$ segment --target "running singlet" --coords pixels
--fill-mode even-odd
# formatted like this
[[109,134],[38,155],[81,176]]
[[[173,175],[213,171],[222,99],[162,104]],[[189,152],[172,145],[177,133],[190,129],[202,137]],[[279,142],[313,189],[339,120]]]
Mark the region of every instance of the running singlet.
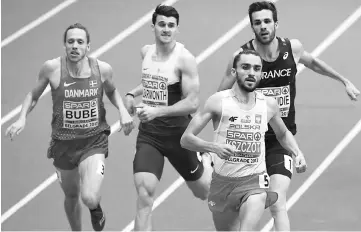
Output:
[[[156,48],[155,44],[151,45],[144,57],[142,65],[142,83],[143,87],[142,102],[147,105],[153,107],[158,107],[169,106],[175,104],[182,99],[181,81],[175,72],[176,62],[184,47],[183,44],[177,42],[173,51],[167,61],[161,62],[154,61],[152,57],[155,55]],[[190,115],[187,116],[158,117],[146,123],[140,123],[139,128],[140,131],[144,131],[148,133],[160,134],[165,135],[183,133],[190,121]]]
[[[262,78],[256,91],[263,93],[264,95],[273,97],[277,100],[282,118],[285,124],[292,134],[296,134],[297,130],[295,120],[295,109],[294,102],[296,94],[296,86],[295,88],[296,81],[295,77],[297,72],[297,66],[294,60],[291,45],[288,39],[277,37],[279,45],[279,57],[273,62],[268,62],[263,60]],[[255,50],[251,41],[242,46],[243,49],[250,49]],[[270,135],[275,136],[273,129],[270,126],[265,136]]]
[[245,110],[241,109],[232,89],[222,91],[223,96],[222,101],[222,114],[218,128],[214,132],[214,141],[220,143],[226,143],[235,146],[238,152],[226,160],[221,158],[217,155],[212,153],[212,156],[214,164],[214,171],[221,176],[234,177],[240,177],[252,175],[266,171],[265,156],[265,146],[264,137],[267,130],[267,103],[264,95],[260,93],[256,93],[256,102],[254,106],[251,110]]
[[91,76],[87,78],[74,78],[70,76],[66,66],[66,58],[61,56],[61,74],[59,86],[57,89],[52,89],[53,110],[52,123],[52,138],[62,140],[81,139],[96,135],[106,130],[109,130],[109,126],[106,121],[105,115],[106,113],[102,99],[103,97],[103,90],[99,67],[96,59],[89,57],[88,58],[91,69]]

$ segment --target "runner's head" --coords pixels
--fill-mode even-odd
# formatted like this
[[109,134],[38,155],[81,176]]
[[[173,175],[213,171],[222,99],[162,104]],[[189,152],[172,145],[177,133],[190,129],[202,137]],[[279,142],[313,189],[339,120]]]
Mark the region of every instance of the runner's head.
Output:
[[250,5],[248,11],[251,24],[256,39],[262,44],[266,45],[271,43],[275,37],[277,26],[278,28],[277,10],[273,2],[267,1],[262,1],[260,2],[255,2]]
[[152,27],[155,34],[155,36],[156,40],[164,44],[170,43],[170,42],[174,41],[175,36],[178,31],[179,17],[179,15],[177,11],[174,7],[170,6],[162,5],[158,5],[153,14],[152,19]]
[[86,56],[90,49],[90,36],[88,31],[83,25],[79,23],[74,23],[76,24],[71,25],[65,30],[63,40],[67,57],[68,57],[69,61],[73,62],[77,62],[81,60]]
[[233,62],[232,75],[236,78],[239,88],[248,92],[253,92],[256,88],[261,79],[262,71],[262,60],[259,54],[252,50],[243,50],[238,54],[236,55]]

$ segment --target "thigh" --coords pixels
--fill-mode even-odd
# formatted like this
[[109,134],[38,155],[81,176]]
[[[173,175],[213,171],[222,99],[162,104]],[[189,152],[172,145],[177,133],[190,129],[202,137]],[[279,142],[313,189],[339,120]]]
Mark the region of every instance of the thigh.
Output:
[[278,141],[274,141],[266,143],[266,161],[267,171],[270,176],[277,174],[285,176],[289,178],[290,179],[292,178],[293,170],[293,162],[292,155],[285,149],[280,145]]
[[270,187],[269,191],[274,192],[276,192],[278,195],[278,202],[283,202],[285,203],[287,199],[287,194],[291,181],[291,179],[286,176],[278,174],[275,174],[270,177]]
[[136,151],[135,156],[133,162],[133,172],[134,174],[142,172],[150,173],[156,176],[160,180],[162,175],[164,164],[164,157],[162,153],[157,149],[154,143],[153,139],[139,133],[136,144]]
[[67,197],[77,197],[79,196],[80,188],[80,177],[79,172],[77,168],[70,170],[65,170],[58,168],[56,168],[57,177],[61,187],[64,193]]
[[175,137],[167,140],[165,152],[167,157],[169,161],[172,165],[183,178],[187,181],[196,181],[201,178],[204,171],[204,167],[202,162],[202,159],[199,153],[182,148],[180,144],[180,137]]
[[267,194],[264,190],[263,192],[258,192],[252,193],[248,196],[246,201],[242,204],[239,211],[239,215],[241,227],[241,230],[254,230],[259,221],[262,216],[265,209],[266,200]]
[[105,154],[92,154],[91,156],[87,156],[87,158],[80,162],[79,167],[79,172],[83,191],[84,190],[85,190],[97,193],[100,189],[105,173]]
[[228,212],[212,212],[212,216],[215,227],[217,231],[238,231],[240,227],[240,221],[238,212],[226,211]]
[[152,174],[154,173],[144,172],[138,172],[134,174],[134,182],[138,195],[143,196],[145,196],[154,197],[156,188],[159,182],[159,180],[156,175]]

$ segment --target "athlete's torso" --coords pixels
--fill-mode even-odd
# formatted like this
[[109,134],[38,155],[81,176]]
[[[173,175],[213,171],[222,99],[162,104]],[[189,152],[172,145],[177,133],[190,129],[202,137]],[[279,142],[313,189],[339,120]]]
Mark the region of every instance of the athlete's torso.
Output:
[[[279,105],[281,116],[287,127],[294,135],[297,131],[295,120],[295,108],[294,104],[296,93],[296,80],[297,66],[294,60],[291,44],[288,39],[277,37],[279,45],[279,55],[275,61],[271,62],[263,61],[262,78],[256,91],[262,92],[265,95],[275,97]],[[243,49],[250,49],[255,50],[252,40],[242,46]],[[271,127],[269,125],[269,130],[267,131],[266,136],[275,136]]]
[[220,143],[226,143],[235,146],[239,152],[233,156],[229,157],[228,160],[222,159],[217,155],[213,154],[214,169],[217,174],[230,177],[238,177],[247,176],[258,173],[262,173],[266,170],[265,157],[265,149],[264,136],[267,129],[267,102],[264,95],[260,93],[256,93],[256,102],[254,106],[251,110],[245,110],[241,109],[239,104],[235,97],[235,92],[231,89],[220,92],[222,95],[222,115],[218,127],[214,132],[214,141]]
[[[182,90],[180,72],[176,70],[178,60],[184,48],[183,44],[177,42],[172,53],[166,61],[161,62],[155,61],[153,57],[156,51],[156,44],[150,45],[150,46],[144,57],[142,65],[142,81],[143,89],[142,102],[147,105],[153,107],[171,106],[182,99]],[[190,116],[174,116],[172,117],[158,117],[146,123],[140,123],[139,130],[144,131],[148,133],[161,134],[163,135],[183,133],[185,129],[190,121]]]
[[51,91],[53,104],[52,127],[52,138],[62,140],[81,139],[96,135],[105,130],[109,130],[109,126],[106,121],[105,114],[106,114],[103,101],[103,87],[99,67],[96,59],[88,57],[91,74],[88,78],[75,78],[71,77],[66,65],[66,58],[61,56],[60,79],[59,86],[55,89],[52,87]]

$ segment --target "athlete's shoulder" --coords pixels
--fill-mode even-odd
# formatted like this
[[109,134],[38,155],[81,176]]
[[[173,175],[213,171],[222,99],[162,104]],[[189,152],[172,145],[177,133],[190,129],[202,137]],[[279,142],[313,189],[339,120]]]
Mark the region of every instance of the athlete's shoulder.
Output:
[[263,95],[263,96],[266,101],[268,107],[273,110],[277,110],[278,108],[278,104],[275,98],[273,97]]
[[96,60],[98,64],[99,70],[101,74],[102,77],[107,77],[113,73],[112,66],[108,63],[104,61],[97,59]]
[[255,92],[256,94],[256,98],[262,100],[266,100],[266,96],[262,93],[259,91]]
[[211,95],[206,101],[205,105],[205,109],[209,110],[210,111],[214,112],[218,111],[221,106],[222,99],[226,96],[228,96],[227,91],[228,93],[228,90],[224,90],[224,91],[217,92]]
[[149,50],[152,46],[156,46],[153,44],[148,44],[144,45],[141,49],[141,55],[142,59],[143,59]]
[[298,39],[290,39],[290,42],[292,50],[293,53],[296,54],[300,53],[303,50],[303,46],[300,40]]
[[181,43],[177,42],[177,44],[176,45],[178,50],[180,54],[180,58],[185,59],[195,59],[195,56]]
[[41,73],[45,75],[45,76],[49,76],[53,73],[58,70],[60,70],[61,66],[61,57],[57,57],[57,58],[50,59],[45,61],[42,66],[41,69]]

